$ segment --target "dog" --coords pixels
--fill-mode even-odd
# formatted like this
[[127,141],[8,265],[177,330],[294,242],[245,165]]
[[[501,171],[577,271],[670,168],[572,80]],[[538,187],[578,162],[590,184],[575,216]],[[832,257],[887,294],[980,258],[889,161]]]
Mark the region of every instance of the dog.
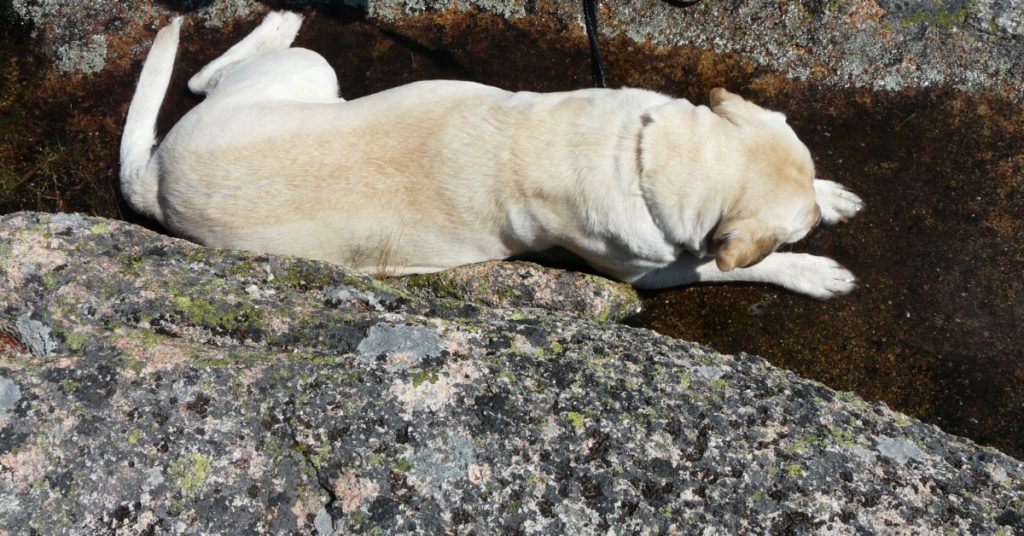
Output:
[[462,265],[559,248],[570,251],[598,271],[641,288],[661,288],[700,282],[761,282],[822,300],[849,292],[855,287],[855,276],[830,258],[775,250],[805,237],[820,221],[829,224],[852,218],[864,206],[860,198],[835,182],[815,179],[812,157],[780,113],[766,110],[722,88],[711,90],[709,107],[642,89],[589,89],[557,93],[512,92],[462,80],[417,82],[349,101],[340,98],[336,73],[318,53],[291,46],[303,19],[292,12],[271,12],[253,32],[191,77],[188,88],[206,98],[186,114],[157,146],[154,125],[171,76],[182,22],[180,16],[159,32],[146,59],[127,116],[120,153],[122,194],[137,212],[155,218],[169,230],[205,245],[290,255],[338,263],[363,272],[397,275],[435,272]]

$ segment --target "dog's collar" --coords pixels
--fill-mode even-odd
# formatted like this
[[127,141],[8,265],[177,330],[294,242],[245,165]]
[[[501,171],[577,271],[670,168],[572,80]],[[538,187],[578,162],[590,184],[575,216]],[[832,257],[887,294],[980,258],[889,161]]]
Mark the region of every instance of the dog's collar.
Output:
[[652,203],[653,194],[645,183],[645,163],[644,136],[649,125],[654,122],[649,112],[644,112],[640,117],[640,124],[636,136],[636,187],[639,191],[644,203],[644,208],[661,235],[664,242],[673,246],[678,254],[681,251],[694,251],[689,245],[677,242],[667,233],[666,229],[670,228],[660,215]]
[[713,238],[716,225],[702,235],[698,242],[677,240],[668,230],[673,228],[657,208],[657,204],[653,200],[656,196],[653,190],[644,182],[647,176],[645,166],[645,159],[647,155],[644,149],[644,142],[647,129],[654,121],[648,112],[644,112],[639,119],[641,123],[638,129],[636,137],[636,158],[637,186],[643,199],[645,208],[649,216],[662,235],[664,242],[672,245],[675,249],[677,254],[684,252],[694,255],[701,259],[714,255]]

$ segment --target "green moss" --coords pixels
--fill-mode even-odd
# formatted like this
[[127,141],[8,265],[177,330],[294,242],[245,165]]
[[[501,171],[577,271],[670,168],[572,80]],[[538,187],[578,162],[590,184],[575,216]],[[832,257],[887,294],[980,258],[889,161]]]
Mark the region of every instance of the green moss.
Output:
[[108,224],[101,222],[94,225],[90,227],[90,232],[93,234],[106,234],[111,230]]
[[7,263],[13,256],[13,245],[10,241],[0,242],[0,267],[5,267]]
[[212,356],[201,354],[192,357],[190,360],[196,365],[201,367],[220,368],[224,368],[241,363],[241,361],[232,357],[226,356]]
[[333,271],[327,267],[306,261],[300,261],[296,260],[290,264],[282,271],[274,271],[275,282],[288,286],[300,289],[320,288],[329,285],[333,282]]
[[264,275],[258,264],[251,261],[240,260],[236,262],[230,263],[225,271],[225,275],[229,277],[249,277],[255,274]]
[[52,290],[56,288],[59,284],[60,280],[56,274],[51,272],[46,274],[43,279],[44,287],[48,290]]
[[116,360],[116,366],[121,369],[129,369],[136,373],[141,372],[145,367],[145,363],[141,360],[128,355],[120,355]]
[[711,382],[712,386],[719,389],[726,389],[729,385],[729,381],[723,378],[719,378]]
[[561,354],[564,352],[564,348],[562,344],[558,341],[554,341],[550,343],[549,347],[552,352],[556,354]]
[[763,494],[760,490],[756,490],[753,496],[753,501],[756,503],[760,503],[763,499]]
[[514,321],[521,321],[525,320],[529,318],[527,314],[519,310],[513,310],[509,318]]
[[181,489],[185,496],[194,496],[200,491],[208,476],[212,468],[212,464],[209,458],[199,453],[192,453],[189,455],[184,455],[173,461],[168,469],[168,473],[175,478],[177,484]]
[[964,22],[970,13],[970,3],[966,3],[963,7],[954,11],[930,10],[924,9],[916,11],[902,17],[900,24],[905,28],[922,24],[944,29],[948,29],[956,25]]
[[64,339],[68,346],[72,351],[76,351],[80,350],[88,339],[90,335],[80,332],[72,331],[64,334]]
[[428,290],[433,294],[439,297],[459,297],[464,294],[464,290],[457,281],[444,272],[425,274],[411,276],[401,279],[404,284],[411,288],[416,288]]
[[585,419],[583,415],[577,412],[571,411],[566,413],[566,417],[573,426],[577,432],[582,431],[585,426]]
[[402,457],[399,457],[395,462],[391,464],[391,470],[396,473],[403,474],[407,472],[412,469],[412,465],[409,461]]
[[187,322],[192,324],[212,328],[216,327],[229,331],[233,331],[241,328],[258,326],[263,316],[263,312],[249,303],[229,304],[215,304],[207,300],[181,295],[174,297],[174,306]]
[[788,475],[793,477],[800,476],[803,472],[801,466],[798,464],[791,464],[787,469]]
[[138,443],[138,441],[144,437],[144,432],[138,429],[133,429],[128,433],[127,440],[129,444],[134,444]]
[[295,363],[324,365],[337,364],[344,358],[340,356],[332,354],[308,353],[293,352],[286,355],[283,359],[289,363]]
[[856,443],[856,439],[853,433],[849,430],[837,427],[832,427],[830,430],[830,435],[834,441],[842,445],[851,445]]
[[399,287],[391,285],[376,279],[363,279],[352,276],[345,279],[345,284],[350,284],[364,290],[384,292],[405,298],[412,298],[413,296],[403,289]]
[[76,392],[80,389],[81,385],[80,382],[70,378],[63,378],[59,383],[61,390],[69,394]]
[[425,369],[418,372],[417,376],[413,379],[412,383],[414,387],[418,387],[427,381],[431,384],[436,384],[439,380],[438,370],[434,369]]
[[522,296],[522,292],[516,288],[508,287],[503,287],[492,292],[500,301],[508,303],[516,300]]

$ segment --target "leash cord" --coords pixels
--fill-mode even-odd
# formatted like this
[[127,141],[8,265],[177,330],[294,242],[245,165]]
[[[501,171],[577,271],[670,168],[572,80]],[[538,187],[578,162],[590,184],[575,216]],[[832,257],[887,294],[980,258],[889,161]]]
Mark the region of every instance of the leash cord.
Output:
[[593,86],[599,88],[606,88],[605,66],[599,49],[598,34],[597,0],[583,0],[585,25],[590,47],[590,56],[592,72]]
[[[599,88],[607,88],[604,60],[601,55],[598,40],[599,28],[598,30],[597,0],[583,0],[585,25],[590,48],[590,56],[592,72],[593,86]],[[697,4],[701,0],[663,0],[669,4],[678,7],[688,7]]]

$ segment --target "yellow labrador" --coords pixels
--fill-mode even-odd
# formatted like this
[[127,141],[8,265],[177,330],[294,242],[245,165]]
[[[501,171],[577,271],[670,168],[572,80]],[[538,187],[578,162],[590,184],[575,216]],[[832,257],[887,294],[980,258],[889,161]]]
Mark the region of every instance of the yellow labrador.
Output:
[[181,18],[160,31],[149,54],[129,110],[121,148],[121,189],[131,205],[174,231],[207,245],[294,255],[343,264],[360,271],[399,274],[423,273],[555,247],[568,249],[605,274],[649,289],[706,281],[748,281],[769,283],[821,299],[852,291],[856,278],[831,259],[804,254],[774,252],[779,245],[800,240],[821,220],[830,224],[853,216],[863,207],[859,198],[834,182],[815,180],[811,156],[780,114],[764,109],[720,88],[711,92],[710,108],[649,91],[592,89],[552,94],[514,93],[475,83],[451,81],[418,82],[350,101],[339,98],[335,73],[320,55],[302,48],[289,48],[301,24],[300,15],[274,11],[253,32],[190,79],[189,88],[206,99],[182,118],[154,151],[156,118],[172,71]]

